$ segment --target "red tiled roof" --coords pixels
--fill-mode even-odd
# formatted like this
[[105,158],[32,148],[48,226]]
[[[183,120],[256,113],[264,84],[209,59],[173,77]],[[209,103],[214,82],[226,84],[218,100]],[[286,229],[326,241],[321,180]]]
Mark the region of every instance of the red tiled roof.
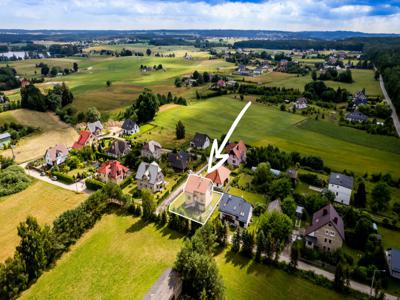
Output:
[[243,155],[247,150],[247,149],[243,141],[241,140],[240,139],[239,143],[231,143],[226,146],[225,151],[231,155],[232,154],[236,156],[237,158],[241,159]]
[[116,179],[119,174],[123,173],[127,173],[129,170],[130,169],[122,165],[119,161],[113,160],[112,161],[108,161],[101,164],[101,165],[97,171],[98,173],[105,174],[110,177]]
[[189,175],[184,191],[190,193],[192,193],[196,191],[203,194],[206,193],[207,189],[211,186],[212,188],[212,183],[210,179],[203,177],[195,175]]
[[81,131],[80,134],[78,141],[73,144],[72,148],[78,150],[85,146],[89,139],[90,139],[91,133],[90,131],[84,130],[85,131]]
[[231,172],[230,170],[223,166],[221,166],[221,167],[214,171],[208,174],[207,174],[206,178],[207,178],[213,181],[214,183],[219,184],[224,184],[227,179],[228,181],[229,176]]

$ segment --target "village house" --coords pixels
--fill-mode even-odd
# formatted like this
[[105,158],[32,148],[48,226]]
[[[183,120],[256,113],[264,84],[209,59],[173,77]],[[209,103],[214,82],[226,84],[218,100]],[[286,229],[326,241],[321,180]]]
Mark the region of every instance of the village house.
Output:
[[216,84],[218,88],[222,88],[226,87],[226,82],[224,80],[220,79],[221,80],[218,80]]
[[214,171],[206,175],[206,178],[211,179],[215,187],[222,189],[225,184],[228,183],[230,174],[231,172],[229,169],[223,166],[221,166],[221,167]]
[[229,80],[226,82],[226,86],[229,88],[234,88],[236,85],[236,81],[234,80]]
[[167,159],[171,167],[175,170],[179,171],[183,171],[187,169],[189,163],[190,157],[190,155],[186,152],[182,150],[181,149],[178,153],[170,152],[169,151]]
[[303,97],[300,98],[299,98],[295,101],[295,105],[296,109],[300,110],[303,109],[307,108],[307,99]]
[[286,72],[288,68],[289,61],[286,59],[282,59],[278,62],[276,70],[282,72]]
[[6,132],[4,132],[0,134],[0,149],[3,149],[7,147],[11,144],[11,137],[10,133]]
[[272,201],[268,204],[267,210],[269,213],[276,212],[281,213],[282,211],[281,204],[279,200],[277,199]]
[[151,141],[144,143],[144,144],[141,151],[141,156],[146,158],[149,159],[153,159],[157,160],[160,159],[161,155],[161,146],[158,142],[151,140]]
[[117,139],[119,140],[114,140],[111,144],[110,148],[108,149],[108,153],[109,155],[117,158],[122,157],[128,154],[131,150],[131,148],[128,142],[123,140],[121,140]]
[[61,144],[58,144],[53,147],[50,147],[46,152],[44,158],[47,165],[50,166],[60,165],[60,164],[64,163],[68,156],[69,151],[68,150],[66,146]]
[[84,130],[80,132],[80,137],[79,135],[78,141],[73,144],[72,148],[76,150],[79,150],[88,145],[91,145],[94,141],[96,138],[90,131]]
[[162,190],[165,183],[164,179],[164,175],[161,169],[157,163],[154,161],[151,163],[141,162],[138,168],[135,179],[137,180],[137,186],[139,190],[145,189],[149,189],[154,193]]
[[367,98],[362,91],[359,91],[355,93],[353,97],[353,107],[354,109],[361,105],[363,105],[368,104],[368,100]]
[[93,135],[98,136],[102,133],[103,127],[102,123],[99,121],[95,121],[97,122],[87,123],[87,128]]
[[194,137],[190,142],[190,146],[197,149],[205,149],[209,147],[210,145],[210,139],[207,134],[197,133],[197,131]]
[[98,167],[97,173],[101,181],[106,182],[112,182],[117,184],[121,183],[126,177],[130,169],[122,165],[119,161],[115,160],[110,160],[112,161],[103,162],[99,168]]
[[246,228],[249,224],[251,220],[252,216],[253,209],[250,203],[246,201],[241,197],[236,196],[226,193],[225,192],[221,198],[219,206],[220,218],[222,221],[226,221],[230,223],[235,226],[238,226]]
[[385,251],[386,253],[386,258],[390,275],[395,278],[400,279],[400,250],[394,248],[390,248]]
[[238,167],[241,163],[246,161],[246,155],[247,149],[243,141],[241,140],[240,139],[239,143],[231,143],[227,145],[225,149],[226,153],[228,153],[229,157],[227,161],[229,165],[236,167]]
[[287,171],[287,175],[291,180],[294,186],[295,184],[296,186],[298,179],[298,174],[297,170],[293,169],[288,169]]
[[126,119],[123,123],[122,127],[124,136],[125,135],[131,135],[139,132],[140,130],[140,129],[136,122],[135,122],[130,119]]
[[192,174],[189,176],[184,188],[185,198],[185,206],[188,208],[193,208],[199,211],[204,212],[209,205],[212,201],[213,193],[213,184],[211,180],[207,178]]
[[21,88],[24,88],[30,84],[30,81],[24,78],[24,79],[21,80]]
[[348,121],[353,121],[362,123],[363,122],[367,122],[368,120],[368,116],[359,111],[355,111],[347,114],[345,118]]
[[250,76],[251,74],[252,73],[248,70],[247,69],[245,65],[239,65],[237,69],[233,74],[244,76]]
[[338,173],[336,173],[332,172],[330,175],[328,189],[335,194],[335,201],[344,204],[349,205],[351,197],[353,185],[353,177]]
[[323,251],[333,252],[342,247],[343,242],[345,238],[343,221],[336,211],[334,207],[329,203],[328,205],[315,212],[312,219],[312,224],[306,229],[305,234],[306,246],[310,248],[316,248]]
[[252,71],[253,76],[258,76],[263,74],[264,70],[265,69],[259,68],[257,68]]

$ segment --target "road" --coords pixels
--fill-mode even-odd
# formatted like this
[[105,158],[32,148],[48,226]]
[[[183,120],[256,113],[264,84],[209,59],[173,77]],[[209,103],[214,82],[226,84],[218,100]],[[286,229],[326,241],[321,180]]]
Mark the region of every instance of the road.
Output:
[[[184,186],[187,183],[185,182],[184,182],[169,195],[161,204],[157,207],[155,212],[157,215],[165,210],[169,205],[172,202],[183,192]],[[207,164],[204,166],[198,171],[195,174],[199,175],[200,174],[206,170],[207,166]]]
[[380,82],[380,86],[382,90],[385,100],[389,105],[392,110],[392,117],[395,128],[398,136],[400,136],[400,122],[394,106],[385,88],[384,83],[382,76],[381,74],[379,78]]
[[85,193],[89,194],[93,192],[89,190],[88,190],[85,185],[84,181],[80,181],[73,184],[68,185],[58,181],[54,181],[52,180],[47,176],[41,176],[39,172],[33,169],[26,169],[26,167],[27,163],[23,163],[19,165],[25,170],[25,171],[28,175],[37,179],[48,183],[62,188],[76,192]]

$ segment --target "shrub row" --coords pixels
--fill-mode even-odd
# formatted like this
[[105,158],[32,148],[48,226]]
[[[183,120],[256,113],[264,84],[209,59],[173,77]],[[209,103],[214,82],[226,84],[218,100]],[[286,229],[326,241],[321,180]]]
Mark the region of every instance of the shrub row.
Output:
[[105,184],[102,182],[95,179],[93,179],[89,178],[85,180],[86,187],[91,190],[97,191],[98,190],[104,187]]
[[58,180],[66,184],[73,184],[75,181],[73,177],[61,172],[55,171],[53,171],[52,174],[57,177]]

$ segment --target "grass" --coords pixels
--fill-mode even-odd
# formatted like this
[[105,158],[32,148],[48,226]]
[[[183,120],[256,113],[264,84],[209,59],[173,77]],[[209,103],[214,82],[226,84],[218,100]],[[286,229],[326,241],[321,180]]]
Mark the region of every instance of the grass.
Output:
[[21,299],[141,299],[167,267],[171,267],[182,244],[181,236],[165,228],[157,229],[154,224],[148,224],[128,216],[107,215],[72,248],[70,252],[63,256],[54,268],[45,274],[27,291],[22,295]]
[[233,187],[231,187],[228,193],[234,195],[234,196],[238,196],[243,198],[254,206],[258,203],[266,204],[266,199],[260,194],[255,193],[246,191]]
[[[320,156],[326,164],[335,170],[341,171],[345,169],[354,171],[359,174],[370,173],[388,172],[397,177],[400,177],[400,169],[396,166],[400,165],[400,140],[395,138],[372,135],[366,135],[362,132],[352,130],[322,121],[315,123],[309,121],[302,123],[307,118],[300,115],[283,112],[261,104],[253,103],[236,128],[231,140],[243,139],[246,143],[255,146],[264,146],[270,144],[277,146],[286,151],[297,151],[303,154]],[[224,96],[197,102],[188,106],[181,106],[159,113],[153,123],[159,126],[138,139],[156,139],[165,147],[173,148],[177,146],[176,140],[169,138],[175,135],[175,125],[178,120],[182,121],[186,129],[186,140],[190,139],[196,132],[206,133],[212,138],[218,138],[227,131],[245,103],[240,101],[234,100],[228,96]],[[319,130],[317,125],[322,126]]]
[[390,248],[395,248],[400,249],[400,232],[388,229],[382,226],[380,226],[378,230],[379,232],[382,236],[382,242],[383,246],[385,249]]
[[216,257],[217,264],[222,275],[226,289],[226,299],[250,299],[254,300],[261,299],[265,300],[272,299],[277,300],[282,299],[294,299],[317,300],[322,299],[326,300],[343,299],[352,299],[351,297],[342,295],[328,289],[321,287],[301,278],[288,274],[281,270],[265,265],[255,263],[238,255],[232,255],[228,252],[223,252]]
[[78,194],[38,180],[33,180],[32,185],[25,190],[18,193],[0,198],[0,261],[4,261],[8,257],[13,255],[15,248],[19,242],[19,238],[17,234],[17,227],[19,223],[25,220],[28,215],[36,217],[41,224],[47,223],[49,224],[59,215],[64,211],[75,207],[88,196],[85,194]]
[[[54,114],[49,112],[45,113],[23,109],[16,110],[0,113],[0,124],[3,122],[12,120],[20,124],[34,127],[40,129],[40,133],[29,136],[20,140],[14,150],[16,157],[16,161],[19,163],[35,159],[44,156],[45,152],[48,148],[57,144],[63,144],[68,147],[72,146],[73,142],[78,138],[77,132],[69,125],[60,121],[58,117]],[[12,156],[11,150],[7,150],[5,151],[0,151],[0,155]]]

